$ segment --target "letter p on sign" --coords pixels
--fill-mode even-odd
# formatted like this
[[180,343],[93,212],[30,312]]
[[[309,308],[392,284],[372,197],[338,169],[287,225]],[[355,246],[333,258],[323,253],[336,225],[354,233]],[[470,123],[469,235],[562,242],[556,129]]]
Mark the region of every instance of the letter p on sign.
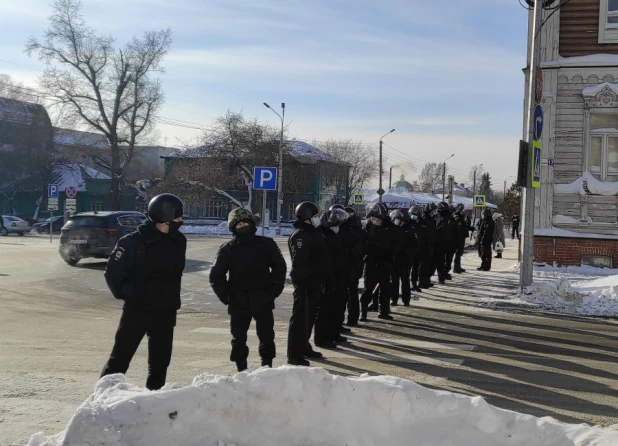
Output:
[[253,186],[254,190],[277,190],[277,168],[273,167],[254,167],[254,182]]

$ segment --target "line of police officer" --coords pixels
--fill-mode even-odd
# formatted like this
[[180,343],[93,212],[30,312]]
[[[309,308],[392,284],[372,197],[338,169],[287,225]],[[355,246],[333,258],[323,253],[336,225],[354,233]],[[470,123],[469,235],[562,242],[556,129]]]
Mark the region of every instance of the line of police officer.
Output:
[[[366,319],[369,311],[378,311],[378,318],[392,320],[389,306],[398,304],[400,286],[402,303],[407,306],[417,293],[434,285],[430,279],[437,270],[440,284],[452,279],[450,272],[454,260],[454,273],[463,273],[461,258],[465,241],[472,227],[461,206],[452,207],[445,203],[389,212],[383,203],[368,207],[365,228],[353,208],[335,205],[321,215],[315,203],[305,202],[297,206],[295,229],[288,242],[292,263],[290,275],[294,287],[292,316],[289,325],[287,358],[289,364],[308,366],[308,359],[323,357],[309,343],[313,330],[315,346],[329,350],[348,340],[342,335]],[[148,205],[147,220],[137,231],[120,239],[107,264],[105,278],[114,296],[125,302],[112,353],[101,374],[125,373],[143,337],[149,337],[149,369],[147,387],[153,391],[163,386],[171,357],[176,313],[180,306],[180,285],[185,263],[186,239],[178,230],[182,224],[183,205],[179,198],[171,194],[162,194],[152,199]],[[286,263],[274,239],[256,236],[256,219],[247,209],[237,208],[228,215],[228,226],[234,237],[222,245],[210,273],[210,283],[219,300],[228,307],[232,340],[231,361],[235,362],[239,371],[247,369],[247,334],[251,321],[255,319],[262,365],[271,367],[276,354],[273,311],[276,299],[283,291],[287,269]],[[493,240],[493,222],[490,210],[485,210],[479,233],[479,254],[483,260],[480,270],[491,268],[491,244]],[[364,273],[364,291],[359,300],[359,281]]]

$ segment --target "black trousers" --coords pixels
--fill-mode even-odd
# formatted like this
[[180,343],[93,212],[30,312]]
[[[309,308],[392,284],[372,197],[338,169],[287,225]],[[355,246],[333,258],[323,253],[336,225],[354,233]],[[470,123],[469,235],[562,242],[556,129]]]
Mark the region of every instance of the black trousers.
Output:
[[420,272],[421,274],[423,264],[421,258],[419,254],[415,254],[411,261],[411,275],[410,277],[412,286],[416,288],[419,284]]
[[447,269],[447,254],[449,249],[447,244],[437,244],[435,249],[434,262],[434,266],[437,271],[440,280],[444,280],[448,272]]
[[393,294],[391,298],[392,303],[397,303],[399,299],[399,291],[401,287],[401,295],[403,303],[409,303],[411,298],[410,278],[411,268],[409,257],[398,257],[395,262],[394,266],[393,283]]
[[336,274],[334,299],[333,306],[333,318],[332,322],[333,326],[333,333],[334,339],[338,338],[340,333],[340,327],[344,324],[345,318],[345,314],[349,299],[348,288],[348,270]]
[[452,268],[453,260],[455,256],[457,251],[457,246],[454,244],[450,244],[452,245],[447,246],[446,252],[445,265],[446,274],[450,273],[450,272]]
[[512,238],[514,239],[516,235],[519,239],[519,227],[517,226],[513,226],[512,231]]
[[421,270],[420,274],[420,278],[421,283],[428,283],[433,275],[435,271],[434,257],[435,255],[435,246],[430,245],[425,248],[423,252],[423,257]]
[[303,359],[304,354],[310,347],[309,341],[317,315],[317,311],[320,299],[321,287],[320,283],[311,283],[303,281],[293,281],[294,288],[293,295],[293,306],[292,315],[289,323],[287,357],[289,361],[297,361]]
[[255,310],[248,309],[230,309],[230,328],[232,336],[231,344],[232,348],[230,358],[234,362],[245,361],[249,354],[249,349],[247,345],[247,335],[252,319],[255,319],[256,325],[256,330],[259,341],[258,351],[263,363],[266,362],[271,362],[276,355],[273,311],[271,306],[267,305]]
[[460,240],[459,240],[457,248],[455,255],[454,266],[454,268],[453,268],[455,272],[461,272],[462,269],[461,264],[461,259],[464,253],[465,245],[465,238]]
[[361,299],[361,311],[366,312],[369,305],[373,298],[373,292],[379,284],[379,310],[380,314],[388,314],[390,311],[390,296],[392,287],[391,284],[391,271],[389,266],[383,261],[367,263],[365,270],[364,285],[365,289]]
[[486,245],[488,246],[481,246],[480,249],[481,261],[482,259],[481,269],[484,271],[490,271],[492,262],[492,249],[490,245]]
[[165,385],[167,369],[171,361],[174,328],[176,323],[176,311],[154,312],[123,310],[118,328],[115,337],[114,345],[110,356],[101,373],[101,377],[117,373],[126,374],[132,359],[144,336],[148,335],[148,372],[146,387],[151,390],[157,390]]
[[353,270],[348,272],[348,322],[354,323],[358,322],[360,314],[359,285],[359,279],[356,274],[356,271]]

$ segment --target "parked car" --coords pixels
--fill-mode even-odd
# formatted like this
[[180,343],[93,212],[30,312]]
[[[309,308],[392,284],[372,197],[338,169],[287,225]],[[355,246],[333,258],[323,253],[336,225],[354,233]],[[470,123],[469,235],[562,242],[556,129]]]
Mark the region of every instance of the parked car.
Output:
[[[48,218],[42,222],[34,224],[31,230],[38,233],[49,233],[49,225],[50,219]],[[60,232],[64,224],[64,216],[57,216],[52,218],[52,232]]]
[[2,223],[0,226],[0,236],[6,236],[11,233],[15,233],[21,236],[30,231],[30,227],[27,221],[15,216],[2,215]]
[[89,212],[77,214],[69,218],[61,230],[59,254],[68,265],[75,266],[82,258],[109,258],[118,240],[125,235],[135,231],[138,225],[142,224],[146,217],[143,213],[128,211],[116,211],[112,212]]

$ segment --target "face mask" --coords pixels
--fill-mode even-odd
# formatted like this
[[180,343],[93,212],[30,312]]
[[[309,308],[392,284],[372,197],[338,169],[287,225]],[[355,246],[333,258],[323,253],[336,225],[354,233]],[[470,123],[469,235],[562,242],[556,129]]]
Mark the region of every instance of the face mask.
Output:
[[331,229],[336,235],[339,231],[341,229],[337,226],[333,226],[335,227],[331,227]]
[[179,222],[171,221],[168,223],[170,228],[170,232],[179,232],[179,228],[183,225],[183,222],[181,221]]
[[236,229],[236,234],[242,236],[242,235],[246,235],[250,233],[252,229],[250,225],[246,226],[245,226]]
[[393,222],[394,225],[399,226],[400,226],[401,220],[399,219],[394,219]]
[[416,215],[412,215],[411,218],[412,221],[418,221],[418,216]]
[[382,224],[382,220],[378,218],[374,217],[371,217],[371,221],[373,225],[380,226]]
[[311,219],[311,223],[316,229],[320,224],[320,217],[316,215],[317,216],[312,217]]

